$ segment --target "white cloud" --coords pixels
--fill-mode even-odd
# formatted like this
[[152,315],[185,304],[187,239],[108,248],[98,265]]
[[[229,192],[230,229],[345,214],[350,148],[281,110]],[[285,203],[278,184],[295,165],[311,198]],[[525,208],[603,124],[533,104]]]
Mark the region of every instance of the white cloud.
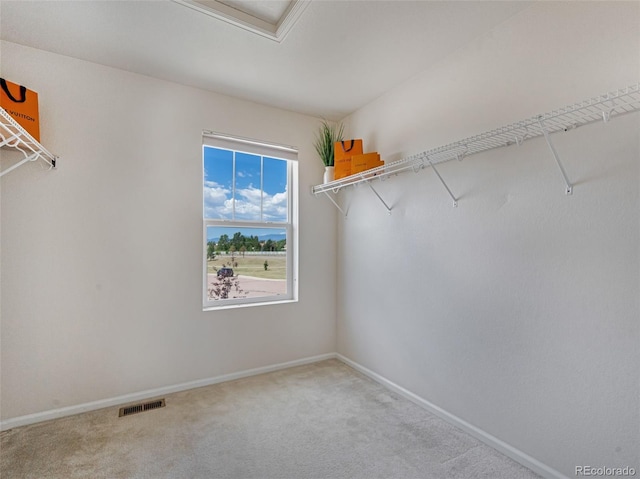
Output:
[[205,217],[210,218],[230,218],[232,209],[231,206],[231,190],[213,181],[204,181],[204,203]]
[[261,189],[253,187],[254,186],[250,184],[247,188],[236,189],[236,198],[239,199],[243,198],[252,203],[257,203],[259,206],[261,195]]
[[286,191],[270,195],[265,192],[263,203],[263,214],[264,220],[271,221],[286,221],[287,217],[287,205],[288,195]]
[[236,209],[235,207],[236,218],[239,219],[259,221],[260,219],[261,195],[261,190],[250,185],[249,187],[236,190]]
[[[263,221],[287,221],[287,207],[288,195],[286,191],[270,195],[265,192],[263,197],[260,189],[249,185],[249,187],[236,190],[235,213],[235,219],[255,221],[260,221],[261,199],[262,203]],[[211,181],[206,181],[204,185],[204,195],[205,217],[210,218],[218,218],[231,219],[233,212],[233,202],[230,189]]]

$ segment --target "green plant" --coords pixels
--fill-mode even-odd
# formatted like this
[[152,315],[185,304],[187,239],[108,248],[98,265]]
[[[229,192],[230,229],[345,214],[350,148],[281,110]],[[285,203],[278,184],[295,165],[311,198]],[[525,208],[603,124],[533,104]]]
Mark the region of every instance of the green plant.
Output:
[[325,120],[323,120],[318,133],[316,135],[316,139],[314,146],[318,154],[325,166],[334,166],[334,148],[335,142],[342,141],[343,137],[344,126],[341,122],[340,125],[330,124]]

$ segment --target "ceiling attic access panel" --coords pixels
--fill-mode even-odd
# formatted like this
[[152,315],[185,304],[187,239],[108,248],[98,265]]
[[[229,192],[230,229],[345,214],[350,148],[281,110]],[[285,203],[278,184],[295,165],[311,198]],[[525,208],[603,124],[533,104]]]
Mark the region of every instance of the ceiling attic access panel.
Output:
[[309,4],[310,0],[272,0],[268,1],[228,0],[173,0],[174,2],[191,8],[199,12],[229,23],[240,28],[264,37],[279,43],[283,41]]

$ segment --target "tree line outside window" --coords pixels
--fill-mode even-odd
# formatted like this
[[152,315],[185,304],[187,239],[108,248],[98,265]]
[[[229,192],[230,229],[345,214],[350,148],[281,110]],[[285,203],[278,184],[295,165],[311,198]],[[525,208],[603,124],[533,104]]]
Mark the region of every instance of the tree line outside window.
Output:
[[227,254],[232,253],[238,253],[242,255],[253,252],[273,252],[286,251],[286,239],[276,240],[269,239],[261,241],[257,236],[245,236],[240,232],[236,232],[231,239],[227,234],[221,235],[217,242],[212,240],[207,242],[207,255],[209,260],[214,259],[215,255],[223,252]]

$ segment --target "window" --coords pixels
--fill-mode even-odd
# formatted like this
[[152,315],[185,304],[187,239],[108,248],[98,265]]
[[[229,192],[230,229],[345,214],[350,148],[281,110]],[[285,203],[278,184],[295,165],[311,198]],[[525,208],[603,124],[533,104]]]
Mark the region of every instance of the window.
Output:
[[209,132],[203,134],[203,220],[204,244],[203,251],[204,273],[203,304],[205,309],[231,305],[252,304],[297,299],[296,231],[297,213],[297,149]]

